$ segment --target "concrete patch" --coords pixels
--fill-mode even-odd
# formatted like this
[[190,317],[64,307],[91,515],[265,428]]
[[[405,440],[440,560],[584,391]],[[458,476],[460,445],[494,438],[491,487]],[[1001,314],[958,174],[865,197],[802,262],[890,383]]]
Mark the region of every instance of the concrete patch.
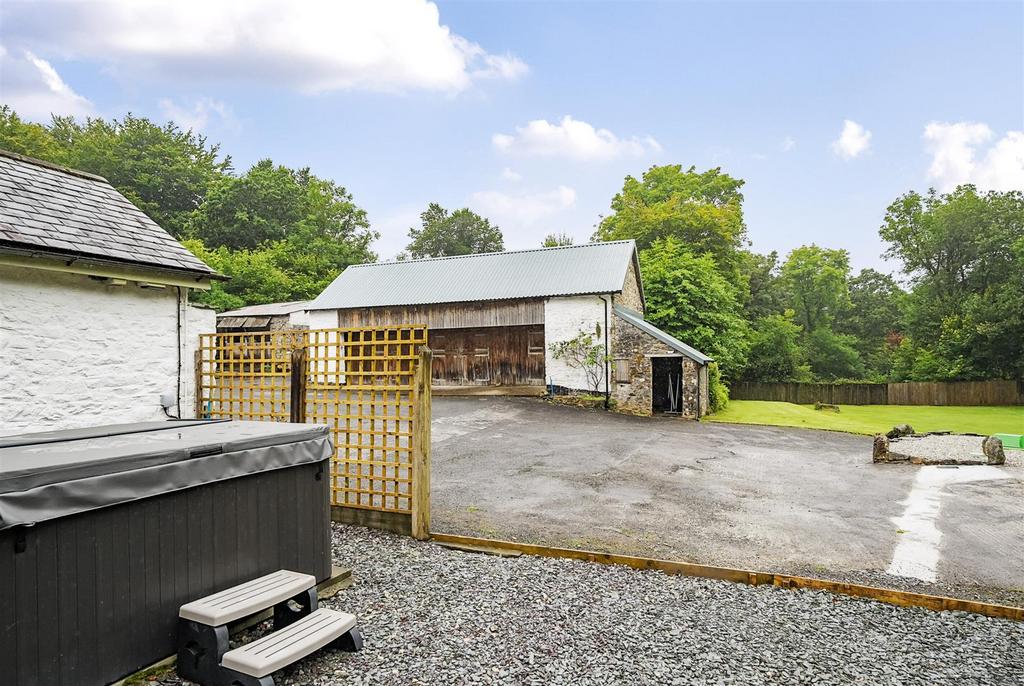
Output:
[[987,466],[967,466],[952,468],[926,466],[920,468],[907,498],[904,502],[905,509],[901,516],[892,519],[898,530],[902,532],[887,573],[892,575],[918,579],[928,582],[937,582],[942,534],[937,524],[943,498],[948,485],[1010,478],[1009,474],[998,468]]
[[508,423],[520,413],[514,408],[501,408],[483,407],[463,414],[435,417],[431,423],[431,435],[432,443],[438,443],[474,432],[483,430],[495,425]]

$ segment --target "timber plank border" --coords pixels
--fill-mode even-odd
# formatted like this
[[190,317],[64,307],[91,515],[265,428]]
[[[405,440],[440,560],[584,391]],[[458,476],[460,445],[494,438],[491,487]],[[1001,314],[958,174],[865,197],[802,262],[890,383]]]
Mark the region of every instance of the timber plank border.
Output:
[[579,560],[603,564],[622,565],[637,569],[657,570],[669,575],[705,578],[754,585],[771,585],[779,588],[820,590],[836,594],[872,600],[902,607],[919,607],[935,611],[959,611],[1024,622],[1024,608],[994,604],[971,600],[917,593],[801,576],[762,572],[584,550],[571,549],[457,535],[434,533],[431,539],[440,544],[480,549],[484,548],[501,551],[511,551],[537,556]]

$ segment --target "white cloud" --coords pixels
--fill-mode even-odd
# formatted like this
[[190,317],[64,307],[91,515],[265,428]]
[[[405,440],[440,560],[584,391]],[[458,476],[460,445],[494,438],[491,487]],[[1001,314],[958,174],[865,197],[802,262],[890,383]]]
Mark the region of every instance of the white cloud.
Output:
[[492,190],[473,193],[469,200],[469,205],[473,210],[497,223],[504,230],[515,230],[533,225],[539,221],[574,207],[576,202],[576,190],[566,186],[560,186],[554,190],[543,192],[506,193]]
[[522,180],[522,175],[509,167],[505,167],[502,171],[501,175],[503,179],[514,182],[518,182]]
[[661,152],[662,146],[651,136],[620,138],[607,129],[599,129],[588,123],[566,115],[559,123],[551,123],[543,119],[530,121],[526,126],[517,127],[514,134],[494,134],[491,142],[499,152],[527,156],[550,157],[563,157],[582,161],[615,159],[621,157],[642,155]]
[[93,103],[75,92],[61,77],[50,63],[27,50],[12,52],[0,44],[0,72],[3,84],[2,93],[3,103],[9,105],[21,116],[27,119],[39,121],[48,121],[52,115],[88,115],[94,111]]
[[842,131],[838,139],[832,143],[832,150],[841,158],[847,160],[858,157],[869,148],[872,133],[856,122],[851,120],[844,120]]
[[460,92],[479,79],[517,79],[527,72],[527,65],[514,55],[495,55],[441,23],[437,6],[428,0],[359,1],[295,0],[287,4],[276,0],[249,0],[234,2],[199,0],[96,0],[89,2],[62,2],[56,10],[53,2],[14,2],[5,10],[5,33],[71,58],[95,60],[107,64],[113,72],[131,76],[141,71],[169,76],[175,80],[246,79],[312,93],[353,89],[390,92],[422,89],[447,92]]
[[780,144],[780,150],[783,152],[788,152],[792,150],[796,145],[795,139],[791,136],[786,136]]
[[182,106],[170,99],[161,99],[158,104],[164,117],[173,121],[180,129],[198,132],[204,131],[212,119],[216,119],[228,128],[235,129],[239,126],[232,109],[221,101],[203,97],[194,101],[191,106]]
[[924,129],[925,148],[933,157],[928,172],[929,179],[935,182],[940,191],[948,191],[963,183],[973,183],[983,190],[1024,190],[1024,131],[1009,131],[985,152],[981,159],[976,159],[980,146],[992,140],[995,134],[987,124],[973,122],[931,122]]

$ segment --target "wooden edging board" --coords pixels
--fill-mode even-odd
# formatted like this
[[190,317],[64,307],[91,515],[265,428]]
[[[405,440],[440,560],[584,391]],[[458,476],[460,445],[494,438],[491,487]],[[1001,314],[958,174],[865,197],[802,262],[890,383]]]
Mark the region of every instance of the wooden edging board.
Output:
[[519,553],[547,557],[572,559],[605,564],[625,565],[632,568],[656,570],[667,574],[714,579],[757,586],[766,585],[790,589],[811,589],[878,601],[903,607],[920,607],[936,611],[963,611],[997,618],[1024,621],[1024,608],[1000,605],[976,601],[917,593],[807,577],[746,570],[583,550],[560,548],[456,535],[434,533],[431,538],[436,542],[453,546],[464,546],[470,550],[489,552],[514,551]]

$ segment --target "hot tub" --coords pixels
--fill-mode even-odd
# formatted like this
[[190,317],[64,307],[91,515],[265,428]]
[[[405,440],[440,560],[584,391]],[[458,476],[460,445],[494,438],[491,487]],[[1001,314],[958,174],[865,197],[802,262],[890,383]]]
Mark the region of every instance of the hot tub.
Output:
[[330,576],[329,457],[332,451],[326,426],[265,422],[180,421],[131,424],[0,438],[0,681],[6,684],[80,686],[109,683],[174,653],[178,609],[183,603],[281,568],[311,574],[321,581]]

